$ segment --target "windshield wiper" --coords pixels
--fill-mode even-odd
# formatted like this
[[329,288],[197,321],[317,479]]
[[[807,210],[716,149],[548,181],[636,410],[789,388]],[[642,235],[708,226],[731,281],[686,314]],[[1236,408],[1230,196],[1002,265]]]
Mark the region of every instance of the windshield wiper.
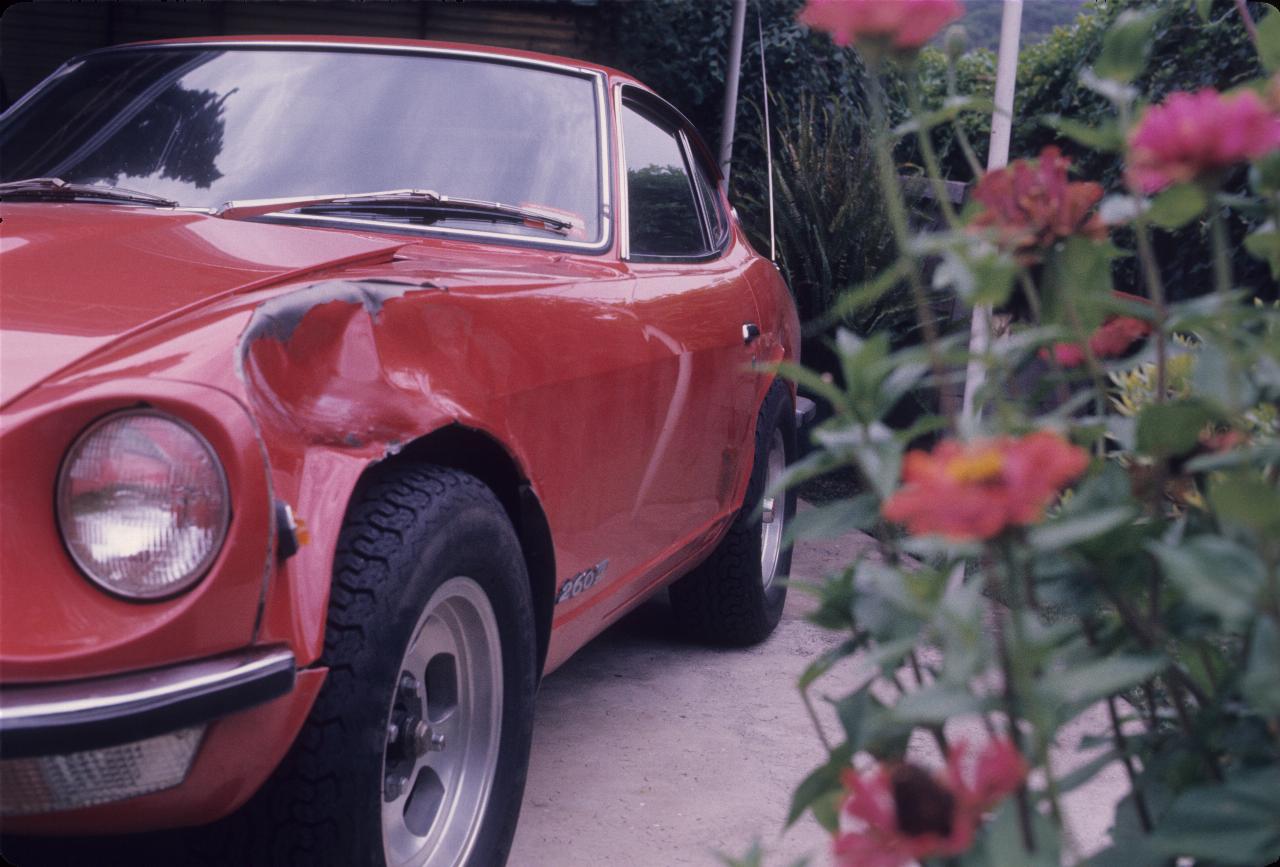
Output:
[[178,202],[152,194],[115,186],[69,182],[56,178],[30,178],[0,183],[0,198],[21,197],[25,198],[96,199],[137,203],[168,207],[178,207]]
[[304,196],[267,199],[229,201],[213,212],[215,216],[231,219],[240,219],[291,210],[332,212],[348,210],[390,210],[417,209],[448,215],[455,212],[466,218],[480,217],[517,223],[565,234],[575,227],[575,222],[567,215],[537,208],[444,195],[431,190],[399,189],[365,193]]

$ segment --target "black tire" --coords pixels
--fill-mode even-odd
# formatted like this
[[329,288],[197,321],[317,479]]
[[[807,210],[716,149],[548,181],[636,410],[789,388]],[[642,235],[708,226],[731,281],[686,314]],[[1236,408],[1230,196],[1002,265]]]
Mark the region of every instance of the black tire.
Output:
[[455,470],[413,465],[384,471],[364,488],[351,508],[339,541],[322,665],[330,669],[325,685],[296,743],[272,779],[235,818],[236,864],[379,866],[392,861],[383,854],[382,807],[385,788],[384,761],[392,768],[387,737],[402,698],[401,664],[425,607],[453,576],[465,576],[479,585],[492,608],[499,638],[503,680],[497,764],[469,857],[458,867],[498,867],[506,862],[521,805],[531,742],[536,673],[535,631],[527,572],[515,532],[494,494],[477,479]]
[[[763,518],[760,507],[767,485],[768,457],[777,433],[781,436],[787,464],[794,460],[796,449],[795,415],[790,393],[783,383],[774,381],[759,411],[755,431],[753,467],[744,502],[724,538],[701,565],[671,586],[669,594],[676,623],[682,632],[693,639],[721,645],[746,646],[765,640],[777,626],[785,604],[786,584],[777,580],[766,581],[761,560]],[[785,575],[790,571],[791,548],[781,548],[772,577]],[[783,495],[784,525],[795,515],[796,497],[790,489]]]

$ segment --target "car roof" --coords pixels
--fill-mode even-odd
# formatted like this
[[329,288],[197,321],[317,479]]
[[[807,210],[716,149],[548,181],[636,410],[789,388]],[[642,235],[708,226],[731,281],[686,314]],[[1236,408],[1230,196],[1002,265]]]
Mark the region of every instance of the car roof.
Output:
[[497,46],[443,41],[387,37],[303,34],[245,34],[174,38],[123,43],[93,50],[89,54],[145,46],[153,46],[226,43],[247,44],[254,43],[263,45],[306,44],[341,47],[432,49],[491,56],[498,59],[517,59],[569,67],[589,72],[601,73],[612,79],[652,90],[630,75],[614,68],[565,56]]
[[614,84],[623,84],[640,89],[670,109],[693,134],[692,141],[719,182],[723,177],[713,154],[693,123],[668,101],[635,77],[616,68],[564,56],[511,48],[456,42],[388,37],[299,34],[245,34],[175,38],[133,42],[104,47],[87,52],[83,56],[131,48],[201,44],[232,43],[239,45],[310,45],[358,48],[365,47],[383,49],[408,48],[460,52],[499,59],[516,59],[567,67],[585,72],[603,74]]

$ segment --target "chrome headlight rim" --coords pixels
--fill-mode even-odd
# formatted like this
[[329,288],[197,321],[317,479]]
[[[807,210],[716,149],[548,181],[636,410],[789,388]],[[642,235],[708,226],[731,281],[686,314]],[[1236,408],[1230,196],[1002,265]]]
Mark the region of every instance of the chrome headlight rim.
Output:
[[[111,597],[135,604],[163,603],[188,593],[202,583],[223,551],[230,533],[232,515],[230,487],[225,466],[217,450],[206,436],[196,426],[176,415],[145,404],[111,411],[95,419],[74,437],[60,462],[54,494],[55,523],[62,546],[82,576],[97,588]],[[69,510],[70,498],[65,495],[71,469],[82,450],[103,428],[124,418],[147,418],[153,418],[175,425],[191,437],[209,456],[214,470],[222,505],[216,538],[199,562],[185,577],[151,593],[136,593],[125,590],[96,573],[93,564],[84,560],[70,540],[67,528],[74,519]]]

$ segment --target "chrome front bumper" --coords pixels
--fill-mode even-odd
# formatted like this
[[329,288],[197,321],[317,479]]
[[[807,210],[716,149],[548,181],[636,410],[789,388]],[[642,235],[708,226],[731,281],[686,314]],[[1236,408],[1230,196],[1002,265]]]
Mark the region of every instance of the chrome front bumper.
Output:
[[0,816],[10,817],[75,810],[169,789],[182,784],[190,773],[209,722],[290,693],[294,686],[295,660],[291,651],[279,647],[259,648],[146,671],[76,681],[0,688]]
[[258,705],[292,691],[296,663],[292,651],[281,647],[265,647],[140,672],[69,682],[0,687],[0,759],[22,758],[96,749],[144,739],[200,724]]

